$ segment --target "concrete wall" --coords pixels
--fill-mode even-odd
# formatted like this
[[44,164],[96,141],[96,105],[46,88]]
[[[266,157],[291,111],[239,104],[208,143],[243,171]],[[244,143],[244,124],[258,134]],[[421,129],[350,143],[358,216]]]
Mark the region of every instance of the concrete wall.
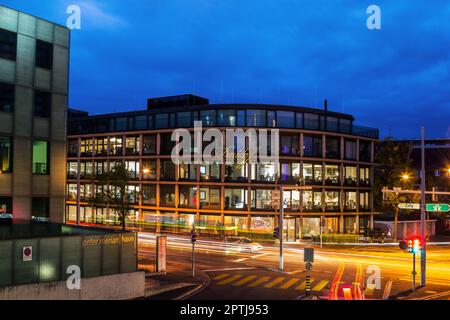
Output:
[[81,279],[81,290],[68,290],[65,281],[13,286],[0,288],[0,301],[3,300],[122,300],[143,297],[145,293],[145,272],[135,272],[98,277]]

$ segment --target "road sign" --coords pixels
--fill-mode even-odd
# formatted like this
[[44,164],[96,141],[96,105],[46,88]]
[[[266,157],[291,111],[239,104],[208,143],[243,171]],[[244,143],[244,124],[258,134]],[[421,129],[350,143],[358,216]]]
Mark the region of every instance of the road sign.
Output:
[[304,248],[304,262],[314,262],[314,248]]
[[312,263],[308,261],[308,262],[305,263],[305,269],[308,270],[312,270],[313,266],[313,264]]
[[418,203],[400,203],[399,205],[398,203],[398,208],[401,209],[407,209],[416,210],[420,210],[420,204]]
[[[426,205],[426,211],[431,212],[450,212],[450,204],[445,204],[429,203],[427,204]],[[420,210],[420,204],[418,203],[401,203],[397,205],[399,209]]]
[[24,262],[28,261],[32,261],[32,246],[24,246],[23,249],[23,260]]

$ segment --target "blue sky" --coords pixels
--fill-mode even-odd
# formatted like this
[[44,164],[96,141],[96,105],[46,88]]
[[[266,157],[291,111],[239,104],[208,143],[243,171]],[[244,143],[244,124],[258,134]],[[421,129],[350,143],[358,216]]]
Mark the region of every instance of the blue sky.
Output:
[[[90,111],[94,114],[145,108],[147,97],[192,93],[209,98],[214,103],[242,102],[284,104],[322,107],[324,97],[328,99],[331,110],[353,114],[358,124],[380,128],[382,136],[392,135],[398,138],[417,138],[423,124],[426,128],[428,137],[450,137],[450,2],[442,0],[424,1],[402,0],[389,1],[331,0],[132,0],[125,1],[71,0],[36,0],[18,1],[0,0],[3,4],[65,25],[68,15],[65,11],[71,3],[81,7],[81,30],[72,31],[70,81],[70,106]],[[382,17],[382,30],[368,30],[366,26],[367,8],[371,4],[380,5]]]

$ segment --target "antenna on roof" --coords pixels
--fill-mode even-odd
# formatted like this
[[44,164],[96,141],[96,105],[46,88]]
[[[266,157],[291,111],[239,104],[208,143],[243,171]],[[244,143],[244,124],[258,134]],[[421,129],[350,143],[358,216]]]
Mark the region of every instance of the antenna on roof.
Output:
[[328,109],[328,101],[326,98],[324,101],[324,109],[327,113]]

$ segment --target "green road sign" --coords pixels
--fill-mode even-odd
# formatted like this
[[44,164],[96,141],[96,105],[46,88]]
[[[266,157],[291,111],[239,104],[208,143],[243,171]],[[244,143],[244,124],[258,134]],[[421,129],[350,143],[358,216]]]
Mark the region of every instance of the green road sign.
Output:
[[[426,211],[431,212],[450,212],[450,204],[442,204],[428,203],[430,204],[426,204]],[[420,204],[416,203],[401,203],[397,205],[399,209],[419,210],[420,210]]]

